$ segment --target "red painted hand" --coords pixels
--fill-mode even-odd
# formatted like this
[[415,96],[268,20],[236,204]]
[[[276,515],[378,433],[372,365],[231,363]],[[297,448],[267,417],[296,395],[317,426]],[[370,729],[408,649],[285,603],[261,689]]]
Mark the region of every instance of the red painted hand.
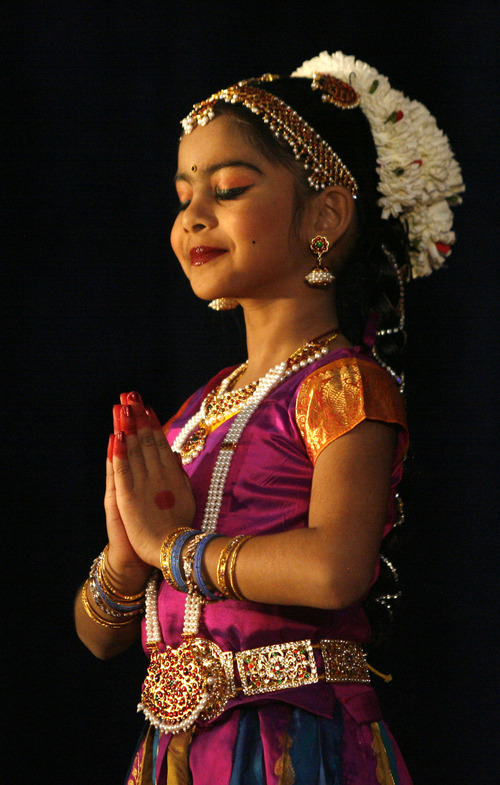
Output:
[[155,414],[150,408],[146,409],[137,393],[131,393],[126,397],[127,403],[121,405],[120,410],[114,409],[115,422],[119,423],[120,429],[111,440],[112,461],[108,461],[111,476],[110,484],[114,489],[114,497],[117,511],[123,524],[123,530],[133,551],[140,560],[148,565],[159,566],[159,555],[162,542],[170,531],[180,526],[191,526],[194,517],[195,505],[188,477],[171,449]]

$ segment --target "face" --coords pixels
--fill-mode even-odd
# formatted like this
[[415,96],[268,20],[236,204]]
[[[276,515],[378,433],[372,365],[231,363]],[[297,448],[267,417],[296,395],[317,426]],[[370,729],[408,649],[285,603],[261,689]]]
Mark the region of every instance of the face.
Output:
[[[294,204],[294,175],[286,168],[271,162],[245,140],[236,123],[227,117],[221,116],[202,127],[198,127],[182,138],[179,149],[179,164],[176,183],[180,209],[171,233],[172,246],[195,293],[204,300],[230,296],[240,301],[257,298],[287,297],[287,292],[303,287],[303,272],[310,270],[312,258],[301,227],[292,227]],[[307,209],[302,222],[307,222]]]

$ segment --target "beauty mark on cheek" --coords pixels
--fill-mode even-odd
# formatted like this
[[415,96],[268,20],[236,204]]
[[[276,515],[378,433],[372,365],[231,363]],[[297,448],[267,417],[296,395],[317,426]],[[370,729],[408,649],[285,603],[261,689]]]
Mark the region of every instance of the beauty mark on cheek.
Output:
[[169,491],[160,491],[155,497],[155,503],[158,508],[163,510],[168,509],[172,509],[175,505],[175,497],[173,493]]

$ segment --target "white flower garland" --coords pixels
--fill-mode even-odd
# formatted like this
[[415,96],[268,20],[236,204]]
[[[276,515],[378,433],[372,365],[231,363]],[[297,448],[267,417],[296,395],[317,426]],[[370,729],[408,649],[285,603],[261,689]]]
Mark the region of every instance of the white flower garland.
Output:
[[350,84],[360,94],[360,106],[369,122],[377,151],[380,203],[383,219],[392,216],[399,218],[407,228],[410,240],[410,254],[414,278],[428,275],[435,269],[439,268],[450,253],[455,236],[452,231],[453,215],[449,207],[462,201],[459,195],[465,188],[459,166],[453,155],[447,137],[437,126],[435,119],[420,102],[406,98],[400,91],[392,89],[387,78],[365,63],[339,51],[333,54],[324,51],[298,68],[291,76],[312,78],[315,73],[328,73]]

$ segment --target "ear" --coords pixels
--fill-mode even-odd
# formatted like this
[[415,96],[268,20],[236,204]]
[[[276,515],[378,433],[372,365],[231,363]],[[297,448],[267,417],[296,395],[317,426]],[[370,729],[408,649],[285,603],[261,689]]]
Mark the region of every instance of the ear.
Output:
[[351,233],[355,224],[355,204],[351,193],[345,188],[341,186],[329,186],[316,197],[313,212],[313,233],[326,236],[331,246],[333,246]]

